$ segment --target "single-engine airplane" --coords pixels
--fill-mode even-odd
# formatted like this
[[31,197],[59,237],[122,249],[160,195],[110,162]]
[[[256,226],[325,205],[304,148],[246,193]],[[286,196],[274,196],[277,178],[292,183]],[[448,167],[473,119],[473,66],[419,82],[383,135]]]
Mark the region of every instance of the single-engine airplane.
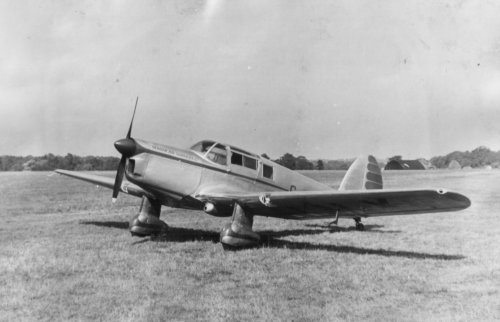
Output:
[[440,189],[383,190],[383,182],[379,166],[373,156],[359,157],[350,167],[342,181],[338,191],[330,187],[282,166],[264,157],[234,146],[210,140],[199,141],[189,149],[182,149],[132,138],[131,134],[137,101],[126,137],[115,142],[114,146],[122,154],[115,179],[86,173],[62,170],[55,172],[113,189],[112,197],[114,202],[120,191],[143,199],[138,213],[130,220],[129,229],[132,235],[144,236],[168,233],[168,225],[159,218],[162,205],[178,208],[201,210],[210,215],[222,217],[232,217],[231,221],[224,226],[220,234],[220,240],[224,248],[243,248],[259,245],[260,236],[252,230],[254,215],[300,220],[334,218],[335,225],[339,218],[353,218],[357,230],[365,229],[360,219],[368,217],[456,211],[470,207],[470,200],[461,194]]

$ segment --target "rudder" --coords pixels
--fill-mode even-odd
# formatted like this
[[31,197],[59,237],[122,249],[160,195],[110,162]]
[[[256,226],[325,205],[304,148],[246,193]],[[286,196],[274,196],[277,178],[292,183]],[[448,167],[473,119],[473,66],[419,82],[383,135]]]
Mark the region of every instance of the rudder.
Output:
[[369,155],[369,156],[358,157],[350,167],[347,172],[340,185],[339,190],[354,190],[377,189],[383,189],[383,182],[380,168],[378,165],[377,161],[373,156]]

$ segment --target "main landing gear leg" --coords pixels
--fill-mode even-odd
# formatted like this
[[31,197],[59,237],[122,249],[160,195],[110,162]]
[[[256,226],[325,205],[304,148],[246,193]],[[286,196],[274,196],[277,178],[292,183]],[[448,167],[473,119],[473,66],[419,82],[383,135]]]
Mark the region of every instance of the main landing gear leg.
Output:
[[261,237],[256,233],[252,231],[253,219],[253,215],[246,213],[242,206],[235,202],[232,218],[232,222],[225,225],[220,234],[220,240],[224,249],[228,250],[231,249],[236,249],[253,247],[258,245]]
[[361,222],[361,218],[360,217],[356,217],[354,218],[356,230],[360,231],[364,231],[364,226]]
[[161,203],[157,200],[153,200],[144,196],[141,205],[139,213],[130,220],[129,225],[129,230],[133,236],[141,236],[158,235],[167,231],[169,226],[166,223],[159,219],[161,208]]

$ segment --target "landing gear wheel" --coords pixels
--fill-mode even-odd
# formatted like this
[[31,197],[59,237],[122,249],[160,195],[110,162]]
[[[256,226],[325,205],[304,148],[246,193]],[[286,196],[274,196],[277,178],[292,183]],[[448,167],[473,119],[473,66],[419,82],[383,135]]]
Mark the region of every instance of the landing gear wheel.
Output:
[[357,217],[355,219],[354,217],[355,225],[356,230],[360,231],[364,231],[364,226],[361,222],[361,218]]
[[358,223],[356,223],[356,230],[360,231],[364,231],[365,230],[364,225],[360,222]]
[[146,197],[143,197],[139,213],[130,220],[129,225],[129,230],[132,236],[144,237],[149,236],[157,237],[167,233],[168,229],[168,225],[166,223],[159,219],[161,208],[161,203],[156,200],[152,200]]
[[223,243],[221,242],[222,247],[224,251],[237,251],[242,249],[225,243]]
[[159,237],[165,235],[168,231],[168,225],[160,219],[150,215],[141,219],[141,214],[137,214],[129,223],[129,229],[132,236],[139,237],[145,237],[149,236],[154,237]]
[[245,212],[245,210],[237,203],[235,203],[233,213],[232,222],[226,224],[220,234],[220,241],[225,251],[226,250],[236,250],[246,248],[252,248],[258,246],[260,242],[260,236],[252,230],[253,220],[253,216]]

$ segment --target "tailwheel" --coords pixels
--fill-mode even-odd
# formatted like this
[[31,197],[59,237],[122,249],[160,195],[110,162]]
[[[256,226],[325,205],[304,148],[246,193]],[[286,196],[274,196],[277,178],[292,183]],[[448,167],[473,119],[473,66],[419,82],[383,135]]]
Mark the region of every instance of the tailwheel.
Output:
[[354,218],[356,231],[357,230],[360,231],[364,231],[365,229],[364,225],[361,222],[361,218],[358,217]]

